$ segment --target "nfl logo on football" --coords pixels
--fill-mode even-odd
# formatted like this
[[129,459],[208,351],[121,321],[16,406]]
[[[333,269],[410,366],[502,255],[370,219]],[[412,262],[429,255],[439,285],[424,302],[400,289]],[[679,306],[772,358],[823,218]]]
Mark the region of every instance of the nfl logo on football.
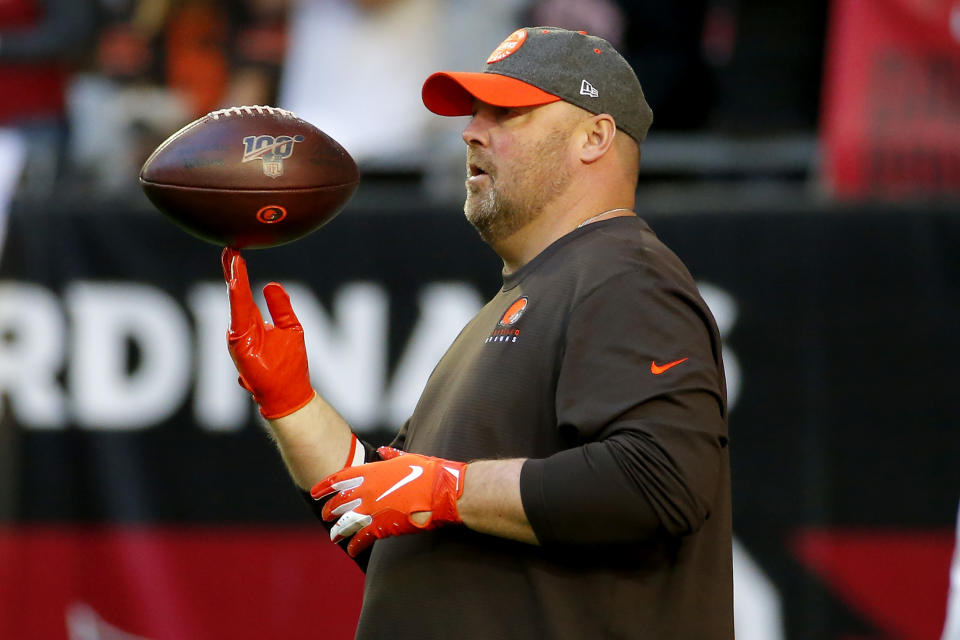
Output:
[[290,157],[293,152],[294,143],[304,141],[304,136],[300,135],[292,136],[281,136],[275,137],[268,135],[261,135],[257,136],[248,136],[243,139],[244,151],[241,163],[257,160],[262,160],[262,168],[265,175],[271,178],[277,178],[283,175],[283,160]]

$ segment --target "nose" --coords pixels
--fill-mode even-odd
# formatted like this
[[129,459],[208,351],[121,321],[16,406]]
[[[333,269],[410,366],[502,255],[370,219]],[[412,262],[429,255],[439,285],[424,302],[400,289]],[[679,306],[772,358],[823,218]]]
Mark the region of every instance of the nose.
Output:
[[491,109],[482,103],[476,103],[474,114],[462,132],[462,137],[465,143],[469,146],[480,145],[485,147],[489,140],[489,130],[494,120],[492,116]]

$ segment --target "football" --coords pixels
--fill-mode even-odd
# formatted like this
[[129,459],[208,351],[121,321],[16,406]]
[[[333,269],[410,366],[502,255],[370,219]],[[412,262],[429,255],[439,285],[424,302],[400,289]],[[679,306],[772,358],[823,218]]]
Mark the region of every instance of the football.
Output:
[[313,125],[286,110],[268,106],[239,106],[211,112],[180,129],[156,148],[143,165],[139,178],[142,189],[155,207],[190,234],[214,244],[242,249],[274,247],[296,240],[318,229],[336,216],[353,196],[361,177],[354,160],[338,142]]

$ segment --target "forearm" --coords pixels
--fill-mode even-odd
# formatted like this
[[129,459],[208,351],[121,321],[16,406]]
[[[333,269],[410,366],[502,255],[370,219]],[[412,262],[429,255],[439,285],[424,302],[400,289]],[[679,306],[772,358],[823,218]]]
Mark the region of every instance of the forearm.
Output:
[[463,493],[457,503],[457,511],[465,526],[478,532],[534,544],[539,543],[524,511],[520,494],[519,478],[524,459],[488,460],[472,462],[467,466]]
[[347,459],[356,442],[348,424],[311,386],[302,327],[294,312],[288,295],[281,285],[272,281],[264,287],[263,292],[272,322],[266,324],[253,298],[245,261],[237,249],[225,248],[220,256],[230,305],[230,324],[227,333],[227,347],[240,375],[239,383],[250,392],[268,423],[289,472],[297,486],[304,490],[354,462]]
[[353,434],[348,424],[323,398],[316,394],[306,406],[289,415],[268,421],[270,430],[278,445],[282,457],[293,480],[301,489],[308,490],[315,484],[345,466],[352,442]]

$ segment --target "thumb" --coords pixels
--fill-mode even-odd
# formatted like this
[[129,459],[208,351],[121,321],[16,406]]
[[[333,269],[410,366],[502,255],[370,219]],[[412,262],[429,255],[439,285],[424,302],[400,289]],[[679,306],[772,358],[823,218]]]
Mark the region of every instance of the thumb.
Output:
[[383,460],[388,460],[396,458],[407,454],[403,451],[399,450],[392,447],[382,446],[377,449],[377,452]]
[[243,388],[252,394],[255,394],[254,390],[252,387],[242,375],[238,375],[238,384]]
[[265,286],[263,291],[265,300],[273,321],[274,326],[280,329],[295,328],[300,328],[300,323],[292,308],[289,296],[282,286],[274,281]]

